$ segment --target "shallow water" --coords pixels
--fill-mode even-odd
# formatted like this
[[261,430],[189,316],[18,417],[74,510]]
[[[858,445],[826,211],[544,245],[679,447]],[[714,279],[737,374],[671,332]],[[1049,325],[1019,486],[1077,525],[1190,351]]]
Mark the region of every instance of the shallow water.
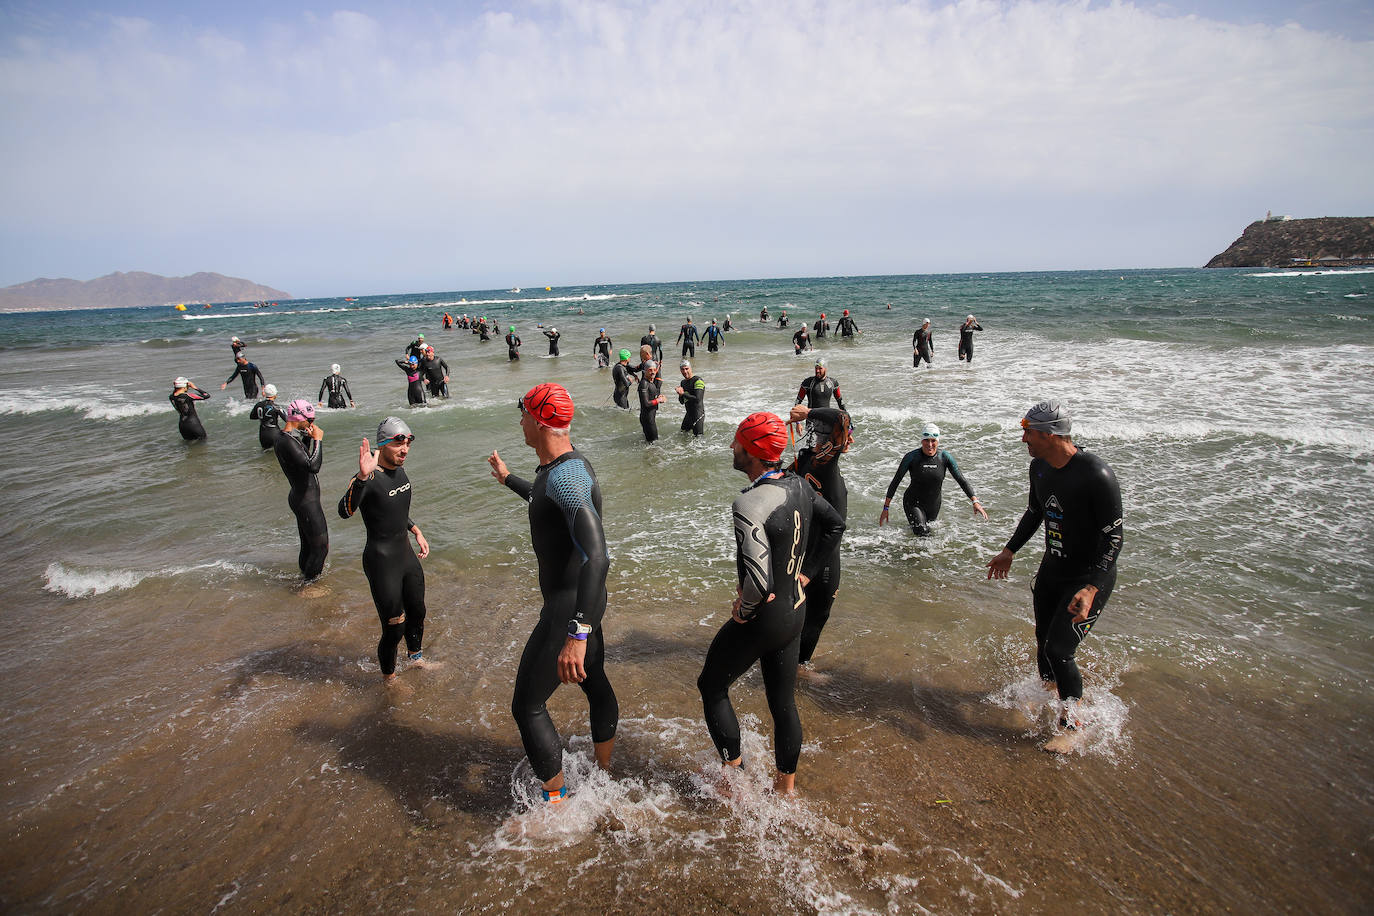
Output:
[[[11,910],[365,910],[386,904],[484,913],[552,906],[562,911],[1041,912],[1061,909],[1358,911],[1370,895],[1370,592],[1374,579],[1374,372],[1367,274],[1263,277],[1235,271],[1132,272],[701,283],[511,294],[457,293],[174,313],[166,309],[0,316],[0,429],[18,450],[0,567],[13,639],[0,658],[6,691],[1,900]],[[851,497],[842,589],[816,661],[831,680],[798,689],[806,737],[796,802],[768,794],[771,732],[757,674],[732,692],[749,728],[746,777],[725,793],[693,686],[707,643],[727,613],[734,571],[726,508],[743,481],[725,450],[735,421],[755,409],[786,410],[811,359],[792,357],[787,333],[749,321],[763,302],[801,318],[853,308],[865,336],[822,345],[856,420],[856,445],[844,459]],[[560,690],[551,707],[566,738],[572,798],[554,815],[539,806],[508,710],[512,669],[538,609],[523,507],[490,479],[484,457],[494,447],[521,473],[535,464],[519,437],[514,399],[549,378],[567,384],[579,406],[573,438],[599,472],[611,553],[608,655],[623,714],[614,773],[593,771],[580,693]],[[1050,714],[1030,664],[1029,585],[1039,544],[1023,550],[1009,583],[986,582],[982,565],[1005,542],[1025,502],[1027,461],[1015,422],[1028,404],[1050,395],[1073,403],[1076,439],[1111,462],[1123,486],[1127,538],[1113,601],[1081,651],[1092,721],[1081,752],[1064,760],[1041,752]],[[385,413],[403,413],[419,437],[406,468],[416,487],[412,514],[431,542],[426,653],[443,667],[405,673],[409,696],[383,697],[375,668],[376,619],[359,566],[362,522],[333,517],[362,439]],[[295,537],[280,471],[259,449],[238,385],[221,394],[234,332],[283,396],[313,395],[330,362],[342,362],[360,409],[323,413],[331,551],[324,598],[296,596]],[[596,328],[627,344],[653,320],[669,345],[688,310],[698,322],[730,312],[744,330],[695,363],[708,385],[707,436],[681,439],[675,404],[661,411],[662,442],[645,447],[635,418],[609,406],[609,374],[591,366]],[[875,526],[887,480],[925,421],[934,421],[993,518],[977,521],[951,481],[934,538]],[[396,355],[422,329],[454,368],[454,400],[407,413]],[[501,344],[438,329],[437,316],[478,300],[531,343],[513,366]],[[216,395],[200,410],[211,441],[182,444],[163,384],[184,373]],[[923,316],[937,327],[935,368],[911,371],[906,341]],[[954,361],[955,327],[968,310],[984,323],[972,368]],[[564,357],[546,360],[539,321],[560,326]]]

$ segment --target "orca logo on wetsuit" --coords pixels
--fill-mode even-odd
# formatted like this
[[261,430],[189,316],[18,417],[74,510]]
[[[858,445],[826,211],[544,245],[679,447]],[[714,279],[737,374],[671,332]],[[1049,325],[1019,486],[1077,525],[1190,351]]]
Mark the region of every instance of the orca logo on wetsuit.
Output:
[[388,497],[394,497],[399,493],[407,491],[411,489],[411,483],[408,481],[407,483],[400,487],[393,489],[388,492]]

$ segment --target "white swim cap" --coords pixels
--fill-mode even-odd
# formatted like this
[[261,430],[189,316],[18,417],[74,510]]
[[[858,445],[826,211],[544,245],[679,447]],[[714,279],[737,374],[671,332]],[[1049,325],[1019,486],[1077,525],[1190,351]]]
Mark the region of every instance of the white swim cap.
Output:
[[185,387],[189,385],[189,380],[185,377],[178,376],[174,380],[174,387],[179,388]]
[[921,433],[922,440],[931,439],[938,439],[940,435],[940,431],[937,425],[931,423],[925,425]]
[[336,363],[331,365],[331,370],[332,374],[339,374],[341,371],[341,365]]
[[277,387],[273,384],[269,383],[264,386],[263,390],[266,397],[271,398],[276,396],[278,392]]

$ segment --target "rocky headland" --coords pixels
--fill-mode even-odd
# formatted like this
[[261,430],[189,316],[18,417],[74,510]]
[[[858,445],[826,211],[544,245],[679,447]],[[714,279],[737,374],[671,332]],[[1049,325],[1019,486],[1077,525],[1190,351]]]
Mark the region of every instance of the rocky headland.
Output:
[[246,280],[209,272],[201,272],[183,277],[167,277],[144,272],[114,272],[90,281],[42,278],[0,289],[0,311],[43,310],[125,307],[227,302],[274,301],[293,298],[289,293]]
[[1211,268],[1254,267],[1274,268],[1374,266],[1374,217],[1330,217],[1306,219],[1291,219],[1284,217],[1270,217],[1253,223],[1223,252],[1212,258],[1205,266]]

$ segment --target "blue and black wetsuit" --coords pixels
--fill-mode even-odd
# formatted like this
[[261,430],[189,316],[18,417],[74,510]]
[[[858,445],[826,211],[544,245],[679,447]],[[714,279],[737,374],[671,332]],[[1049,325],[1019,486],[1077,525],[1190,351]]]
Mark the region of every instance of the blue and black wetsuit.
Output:
[[802,729],[794,698],[800,637],[805,619],[804,596],[798,576],[818,574],[821,556],[833,552],[845,525],[833,508],[802,479],[793,474],[773,471],[764,474],[733,501],[733,519],[743,624],[731,618],[718,631],[709,648],[697,683],[710,736],[724,762],[742,757],[739,723],[728,694],[730,686],[759,661],[774,727],[775,764],[779,773],[795,773],[802,743]]
[[389,676],[395,672],[397,646],[403,636],[410,654],[421,653],[426,612],[424,571],[410,541],[409,534],[414,525],[408,515],[411,499],[411,485],[403,468],[384,469],[379,467],[366,481],[360,481],[355,474],[338,507],[339,516],[348,518],[361,509],[367,537],[361,560],[382,629],[376,653],[382,673]]
[[250,418],[259,420],[260,425],[258,430],[260,446],[265,450],[272,449],[281,431],[281,425],[286,419],[285,411],[270,398],[259,401],[250,412]]
[[274,446],[275,456],[290,485],[288,504],[296,517],[300,542],[298,564],[302,574],[307,580],[317,578],[322,572],[329,547],[328,529],[320,498],[320,490],[317,476],[322,465],[322,443],[301,429],[278,434]]
[[611,355],[613,347],[612,339],[602,333],[593,341],[593,350],[598,368],[605,368],[610,366],[612,362]]
[[974,491],[962,474],[954,458],[946,450],[940,449],[931,457],[918,447],[904,456],[888,487],[886,500],[891,501],[904,476],[910,475],[910,482],[903,496],[903,510],[914,534],[924,536],[930,534],[929,523],[937,520],[942,504],[942,485],[948,471],[971,501],[974,497]]
[[570,622],[591,627],[584,662],[586,677],[579,685],[589,701],[592,740],[598,744],[614,737],[618,723],[618,702],[604,669],[604,637],[601,624],[607,603],[606,578],[610,562],[601,521],[601,494],[592,467],[575,449],[538,468],[533,483],[511,474],[504,485],[527,501],[532,543],[538,566],[539,585],[543,601],[540,616],[524,647],[516,677],[512,711],[534,774],[543,783],[562,772],[562,744],[547,709],[547,702],[560,683],[557,659],[568,638]]
[[251,362],[236,364],[235,370],[224,384],[229,385],[237,376],[241,378],[245,398],[257,398],[259,394],[259,385],[265,384],[265,379],[256,365]]
[[707,346],[708,352],[717,352],[723,344],[723,340],[724,330],[728,330],[728,327],[723,329],[713,324],[707,326],[704,332]]
[[[1038,668],[1042,680],[1055,682],[1061,699],[1082,698],[1082,679],[1075,660],[1076,648],[1093,626],[1109,598],[1116,580],[1116,564],[1124,539],[1120,487],[1109,464],[1080,448],[1060,470],[1041,458],[1033,459],[1030,465],[1030,490],[1027,508],[1005,549],[1016,553],[1044,522],[1045,552],[1032,585]],[[1098,588],[1087,620],[1075,624],[1066,608],[1075,593],[1087,584]]]
[[173,392],[168,398],[179,415],[178,428],[180,433],[185,440],[207,440],[208,436],[196,412],[195,401],[208,399],[211,395],[192,385],[180,393]]
[[[813,408],[807,416],[808,443],[798,454],[794,469],[797,474],[807,480],[837,513],[842,521],[847,521],[847,487],[840,469],[840,459],[845,443],[835,444],[837,431],[842,439],[847,437],[849,422],[847,412],[834,408]],[[841,539],[837,538],[830,556],[818,557],[817,571],[806,586],[806,616],[800,644],[799,662],[805,664],[811,660],[838,593],[841,576]]]

